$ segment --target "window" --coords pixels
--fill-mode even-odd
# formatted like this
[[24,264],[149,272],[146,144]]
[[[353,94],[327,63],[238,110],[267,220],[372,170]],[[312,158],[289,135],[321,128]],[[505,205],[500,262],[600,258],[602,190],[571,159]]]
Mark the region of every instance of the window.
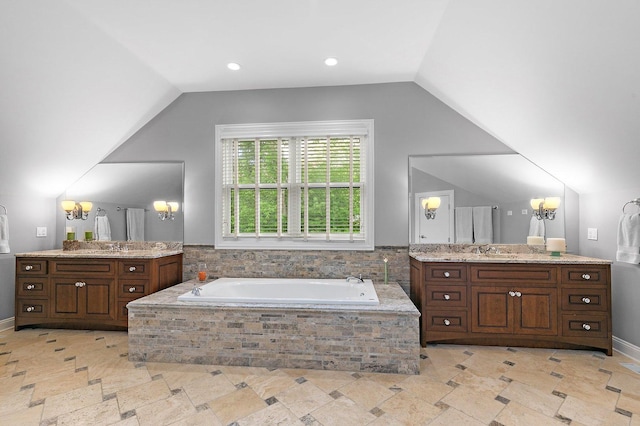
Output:
[[233,125],[216,125],[216,248],[340,249],[373,249],[373,120],[309,122]]

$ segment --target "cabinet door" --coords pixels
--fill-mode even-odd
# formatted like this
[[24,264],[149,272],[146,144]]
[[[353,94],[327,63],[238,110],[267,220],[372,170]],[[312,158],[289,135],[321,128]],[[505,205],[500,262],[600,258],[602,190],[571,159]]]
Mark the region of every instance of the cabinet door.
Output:
[[513,298],[514,306],[514,332],[520,334],[551,335],[558,335],[557,289],[520,287],[514,291],[515,295]]
[[61,278],[55,278],[52,280],[53,302],[51,316],[59,318],[94,319],[115,319],[116,315],[114,302],[115,298],[113,293],[115,289],[114,281],[110,279],[105,279],[91,278],[87,279]]
[[471,331],[485,333],[510,333],[512,330],[512,322],[513,298],[509,294],[509,290],[505,287],[477,286],[473,286],[471,290],[471,313],[472,317],[471,322]]

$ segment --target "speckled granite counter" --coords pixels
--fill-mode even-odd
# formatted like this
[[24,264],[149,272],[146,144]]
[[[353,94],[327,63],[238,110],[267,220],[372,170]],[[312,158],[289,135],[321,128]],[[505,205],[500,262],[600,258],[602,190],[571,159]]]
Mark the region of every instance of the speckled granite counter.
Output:
[[276,368],[298,368],[419,374],[419,312],[398,284],[374,284],[381,304],[374,306],[337,305],[220,304],[177,301],[179,295],[191,290],[194,282],[188,281],[129,303],[129,359],[134,361],[169,362],[271,367]]
[[490,254],[460,253],[419,252],[409,252],[410,257],[422,262],[436,262],[491,263],[517,263],[528,264],[532,263],[559,264],[611,264],[612,261],[603,259],[593,258],[568,254],[563,254],[560,256],[552,256],[547,253],[512,253]]
[[164,257],[178,254],[182,254],[182,250],[157,250],[149,249],[122,251],[94,250],[67,250],[55,249],[53,250],[47,250],[22,253],[18,253],[14,256],[18,258],[22,257],[37,258],[83,258],[94,259],[98,258],[121,259],[133,258],[152,259]]

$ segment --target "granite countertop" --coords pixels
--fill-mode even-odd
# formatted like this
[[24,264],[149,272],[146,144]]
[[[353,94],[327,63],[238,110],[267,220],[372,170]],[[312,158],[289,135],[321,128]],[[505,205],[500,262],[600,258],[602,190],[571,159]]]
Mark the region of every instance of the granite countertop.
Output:
[[117,259],[138,258],[144,258],[151,259],[160,258],[183,253],[183,250],[170,250],[146,249],[122,251],[96,250],[87,250],[83,249],[77,250],[69,250],[56,249],[22,253],[15,254],[16,257],[42,257],[65,258],[113,258]]
[[178,296],[190,291],[196,282],[195,280],[190,280],[130,302],[127,306],[129,309],[144,308],[157,306],[181,308],[188,307],[196,309],[235,309],[239,307],[244,307],[259,310],[271,310],[275,308],[284,308],[290,310],[305,310],[361,312],[366,311],[379,313],[381,312],[396,313],[400,312],[415,315],[421,315],[399,284],[395,283],[384,284],[380,283],[373,283],[380,301],[380,305],[356,305],[342,304],[338,305],[322,304],[305,304],[243,303],[225,303],[182,301],[178,301]]
[[559,256],[552,256],[548,253],[498,253],[479,254],[464,252],[409,252],[410,257],[422,262],[490,263],[533,264],[583,264],[587,263],[594,264],[612,264],[611,260],[587,257],[563,253]]

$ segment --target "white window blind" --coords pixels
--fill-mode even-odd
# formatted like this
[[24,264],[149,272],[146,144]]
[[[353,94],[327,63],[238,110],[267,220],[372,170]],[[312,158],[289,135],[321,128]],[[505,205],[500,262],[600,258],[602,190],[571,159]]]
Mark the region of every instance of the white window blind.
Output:
[[373,138],[372,121],[290,123],[259,125],[216,126],[218,179],[217,189],[219,206],[218,212],[216,245],[223,247],[279,247],[366,249],[373,249],[373,201],[372,144]]

